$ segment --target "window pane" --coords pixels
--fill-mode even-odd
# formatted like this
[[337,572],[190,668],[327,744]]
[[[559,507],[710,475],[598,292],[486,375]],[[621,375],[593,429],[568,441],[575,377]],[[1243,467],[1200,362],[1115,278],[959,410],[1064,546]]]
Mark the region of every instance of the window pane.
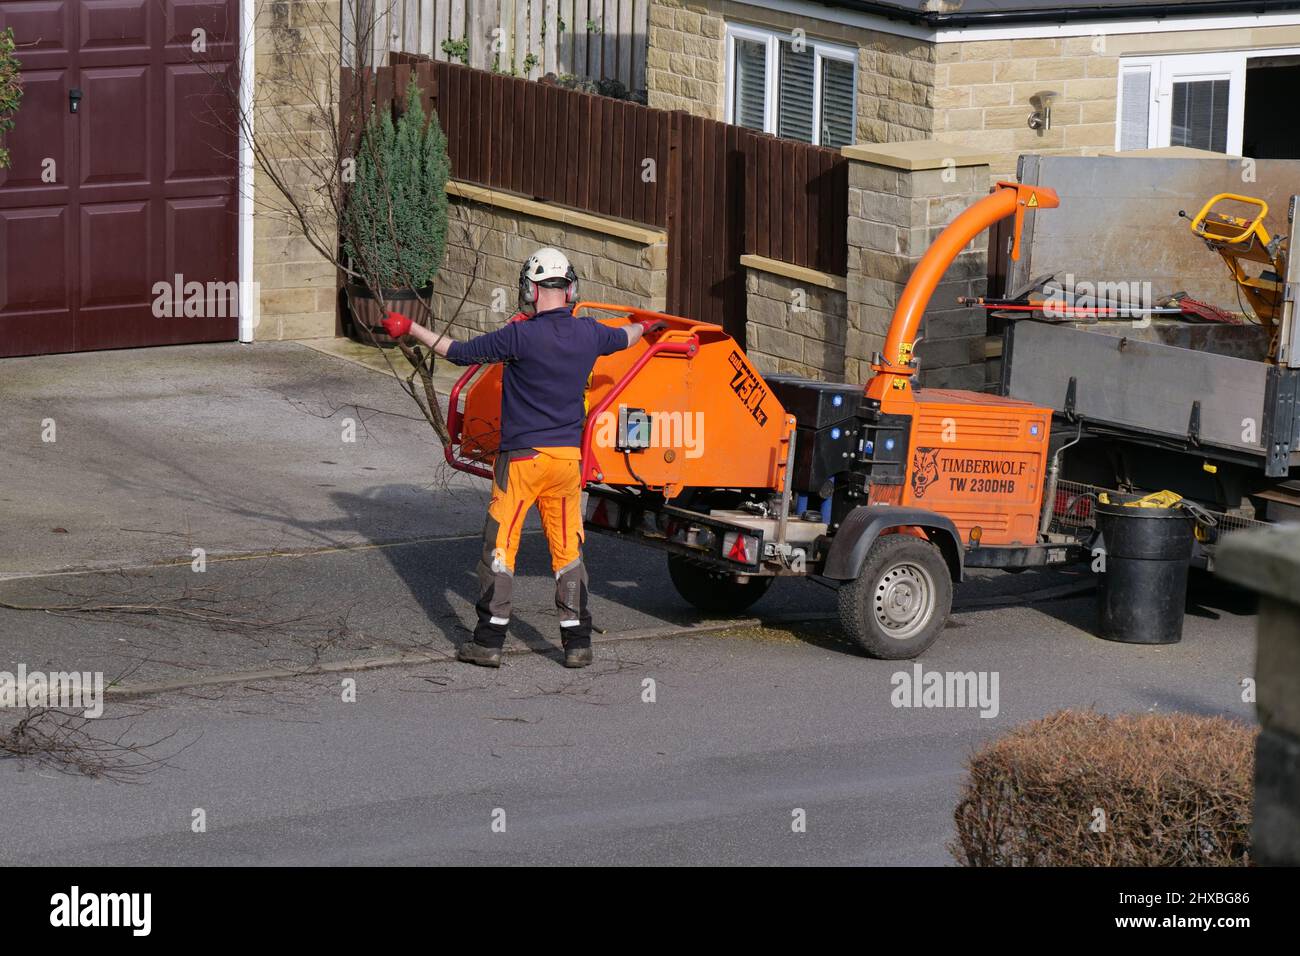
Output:
[[735,57],[735,70],[733,114],[735,124],[760,131],[764,131],[766,90],[766,44],[762,42],[737,38],[734,43]]
[[1146,149],[1148,145],[1151,77],[1149,68],[1126,70],[1123,74],[1120,150]]
[[854,64],[847,61],[824,58],[822,62],[821,95],[821,145],[837,148],[852,143],[855,112],[853,96]]
[[777,132],[779,136],[810,142],[813,138],[813,111],[814,55],[811,45],[805,44],[801,52],[796,52],[790,41],[781,41],[778,83],[778,111]]
[[1170,145],[1180,145],[1226,153],[1229,79],[1174,81]]

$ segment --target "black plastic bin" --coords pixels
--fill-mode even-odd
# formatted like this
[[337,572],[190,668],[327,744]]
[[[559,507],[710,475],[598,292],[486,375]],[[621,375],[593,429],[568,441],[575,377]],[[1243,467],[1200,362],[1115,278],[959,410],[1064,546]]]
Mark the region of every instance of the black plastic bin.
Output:
[[[1181,641],[1189,563],[1194,543],[1193,519],[1181,508],[1126,507],[1111,494],[1112,504],[1096,504],[1096,516],[1105,551],[1105,565],[1098,592],[1099,636],[1107,640],[1139,644],[1171,644]],[[1134,501],[1137,496],[1127,496],[1124,501]]]

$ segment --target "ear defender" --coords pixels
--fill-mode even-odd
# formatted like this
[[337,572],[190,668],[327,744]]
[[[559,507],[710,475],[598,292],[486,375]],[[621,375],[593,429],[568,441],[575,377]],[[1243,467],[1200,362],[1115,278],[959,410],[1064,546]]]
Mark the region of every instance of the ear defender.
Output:
[[527,263],[520,272],[518,283],[518,297],[521,305],[533,305],[536,300],[536,284],[527,276]]

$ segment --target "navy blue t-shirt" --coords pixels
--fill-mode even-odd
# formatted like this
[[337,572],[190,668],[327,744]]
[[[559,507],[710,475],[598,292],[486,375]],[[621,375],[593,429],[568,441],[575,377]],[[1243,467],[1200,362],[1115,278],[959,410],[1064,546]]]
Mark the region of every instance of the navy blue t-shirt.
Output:
[[580,447],[585,418],[584,394],[596,358],[624,349],[629,343],[624,328],[606,326],[587,316],[575,317],[567,307],[540,312],[526,320],[511,322],[492,332],[450,346],[447,357],[453,364],[464,365],[507,362],[503,375],[501,451],[541,447]]

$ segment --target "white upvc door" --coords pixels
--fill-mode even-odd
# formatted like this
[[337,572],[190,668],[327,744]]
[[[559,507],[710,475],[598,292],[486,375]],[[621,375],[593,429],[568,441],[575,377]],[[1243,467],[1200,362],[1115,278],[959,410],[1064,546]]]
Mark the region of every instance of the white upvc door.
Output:
[[1253,57],[1293,55],[1298,51],[1290,48],[1122,58],[1119,68],[1116,148],[1122,150],[1184,145],[1237,155],[1242,153],[1248,63]]
[[1188,55],[1163,58],[1154,88],[1156,99],[1156,137],[1158,145],[1182,145],[1239,155],[1242,149],[1244,114],[1246,59],[1242,53]]

